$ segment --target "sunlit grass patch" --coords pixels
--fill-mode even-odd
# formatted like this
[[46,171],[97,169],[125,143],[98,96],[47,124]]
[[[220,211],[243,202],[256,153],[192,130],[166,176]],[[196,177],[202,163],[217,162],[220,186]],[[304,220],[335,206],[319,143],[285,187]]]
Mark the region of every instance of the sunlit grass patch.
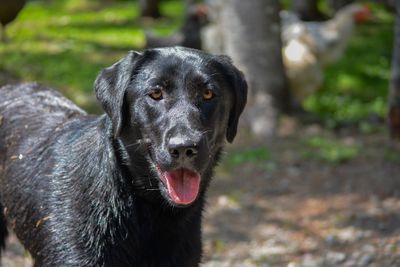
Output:
[[[166,1],[162,3],[161,10],[166,17],[152,23],[145,23],[139,16],[137,1],[115,1],[111,2],[83,0],[62,0],[52,1],[38,0],[36,1],[29,1],[16,20],[7,28],[10,41],[4,44],[0,44],[0,68],[16,77],[21,81],[36,81],[57,88],[82,107],[92,111],[97,109],[93,96],[93,83],[96,76],[102,68],[110,65],[126,54],[127,50],[142,50],[145,44],[144,35],[144,29],[153,30],[160,27],[165,31],[171,32],[178,28],[182,20],[183,2],[178,0]],[[7,82],[0,80],[0,85]]]

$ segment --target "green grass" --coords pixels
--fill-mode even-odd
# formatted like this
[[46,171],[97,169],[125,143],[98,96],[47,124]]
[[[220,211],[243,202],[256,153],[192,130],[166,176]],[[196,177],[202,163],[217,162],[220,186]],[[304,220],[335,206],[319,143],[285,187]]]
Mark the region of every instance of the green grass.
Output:
[[394,149],[386,149],[384,155],[384,159],[389,162],[396,163],[400,164],[400,152],[398,150]]
[[358,26],[346,52],[342,59],[335,64],[327,68],[325,75],[325,80],[322,89],[313,95],[307,98],[304,103],[304,108],[308,111],[318,114],[327,126],[335,126],[342,123],[358,123],[364,119],[370,114],[377,114],[384,117],[387,110],[386,105],[387,99],[388,83],[390,76],[390,65],[393,41],[394,23],[394,17],[378,5],[372,5],[373,13],[375,17],[375,21],[364,24]]
[[349,144],[339,140],[330,139],[317,136],[307,138],[304,142],[306,146],[306,150],[303,155],[307,158],[320,160],[332,163],[340,163],[345,162],[351,160],[355,158],[359,155],[361,149],[359,145],[355,144]]
[[223,161],[222,166],[224,168],[231,169],[248,163],[258,168],[267,169],[271,169],[275,166],[271,160],[272,158],[271,152],[268,148],[264,147],[258,147],[260,148],[247,149],[243,150],[243,149],[235,151],[230,151]]
[[[93,97],[93,82],[98,72],[106,66],[110,65],[124,55],[126,51],[142,49],[144,45],[144,29],[155,30],[163,34],[167,34],[178,28],[182,20],[183,2],[176,0],[163,2],[161,9],[162,13],[165,17],[157,22],[140,19],[136,1],[117,1],[110,3],[103,1],[78,0],[43,1],[30,1],[22,11],[17,19],[8,28],[9,43],[0,44],[0,70],[5,70],[22,81],[37,81],[57,88],[84,108],[92,111],[97,109]],[[7,82],[0,80],[0,84]]]

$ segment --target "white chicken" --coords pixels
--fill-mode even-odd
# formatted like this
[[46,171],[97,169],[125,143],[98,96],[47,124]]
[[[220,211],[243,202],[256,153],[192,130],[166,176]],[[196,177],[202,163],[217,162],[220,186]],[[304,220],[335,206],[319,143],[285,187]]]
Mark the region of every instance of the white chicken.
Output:
[[323,79],[323,67],[336,61],[343,55],[344,51],[347,46],[354,29],[356,19],[365,18],[369,15],[369,10],[366,6],[358,4],[351,4],[338,11],[332,19],[322,22],[306,22],[302,21],[293,13],[286,11],[281,11],[283,50],[283,59],[290,85],[292,95],[299,104],[309,95],[317,90],[322,85]]

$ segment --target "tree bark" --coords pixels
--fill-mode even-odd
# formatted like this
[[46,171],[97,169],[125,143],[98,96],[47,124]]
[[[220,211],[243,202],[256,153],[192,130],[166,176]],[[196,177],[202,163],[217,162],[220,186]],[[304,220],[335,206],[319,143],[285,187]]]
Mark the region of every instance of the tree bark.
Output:
[[328,18],[318,9],[318,0],[293,0],[292,5],[292,10],[298,15],[301,20],[308,21],[318,21],[323,20]]
[[400,1],[396,1],[396,12],[395,33],[395,37],[393,50],[392,63],[392,68],[391,79],[389,89],[389,105],[388,120],[390,135],[393,140],[400,141]]
[[142,17],[146,17],[159,18],[161,15],[159,9],[159,0],[140,0],[139,3]]
[[354,0],[329,0],[328,3],[331,8],[335,11],[337,11],[344,7],[345,6],[354,2]]
[[253,0],[249,1],[237,0],[222,0],[221,21],[224,51],[244,73],[249,86],[249,91],[248,104],[242,117],[244,124],[242,128],[249,128],[256,139],[262,139],[270,137],[274,135],[277,122],[277,116],[279,111],[288,109],[290,103],[287,82],[284,69],[281,51],[282,46],[280,32],[279,0]]

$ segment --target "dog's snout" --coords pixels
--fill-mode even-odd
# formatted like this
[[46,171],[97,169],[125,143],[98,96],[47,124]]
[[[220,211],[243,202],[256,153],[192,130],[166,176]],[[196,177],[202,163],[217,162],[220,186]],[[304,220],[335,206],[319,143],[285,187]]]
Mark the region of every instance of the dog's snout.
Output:
[[170,139],[168,147],[169,152],[171,156],[175,159],[190,159],[194,157],[198,154],[198,143],[183,139],[184,138],[175,137]]

